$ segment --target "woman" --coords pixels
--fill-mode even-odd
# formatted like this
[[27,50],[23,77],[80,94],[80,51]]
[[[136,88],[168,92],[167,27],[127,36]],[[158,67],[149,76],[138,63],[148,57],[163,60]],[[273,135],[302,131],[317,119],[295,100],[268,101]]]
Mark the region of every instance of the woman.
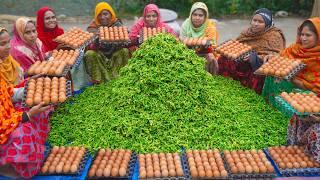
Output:
[[251,56],[245,58],[244,61],[238,63],[234,61],[229,60],[223,57],[218,60],[219,66],[219,74],[226,76],[229,76],[236,80],[240,81],[242,85],[252,89],[258,94],[261,94],[265,78],[264,76],[256,75],[252,74],[263,64],[263,58],[267,55],[273,54],[277,54],[285,48],[285,38],[281,30],[275,27],[273,22],[272,13],[271,11],[265,8],[257,10],[254,15],[250,23],[250,27],[241,33],[237,40],[242,43],[249,45],[256,51],[256,54],[252,54]]
[[59,27],[57,21],[56,16],[54,10],[49,7],[41,7],[37,12],[37,16],[36,27],[38,35],[38,37],[42,42],[44,44],[45,52],[51,51],[57,48],[58,44],[58,43],[52,40],[56,38],[56,37],[63,34],[64,33],[63,29]]
[[45,107],[41,104],[30,109],[23,109],[13,105],[12,101],[19,101],[18,94],[19,89],[12,87],[19,83],[21,79],[19,75],[21,71],[18,63],[13,59],[9,53],[10,49],[10,36],[6,29],[0,27],[0,97],[1,101],[0,106],[0,175],[21,176],[25,178],[29,178],[39,172],[43,160],[44,146],[49,129],[47,113],[50,107]]
[[[276,82],[273,77],[267,77],[264,86],[262,95],[273,105],[276,105],[275,99],[274,97],[278,95],[282,92],[291,92],[295,88],[305,89],[312,91],[316,93],[320,93],[320,78],[319,74],[320,70],[320,63],[319,59],[320,55],[320,42],[319,38],[320,32],[320,17],[311,18],[303,22],[301,26],[298,29],[297,38],[296,42],[281,52],[281,56],[286,57],[292,59],[301,59],[306,66],[306,68],[295,76],[291,82],[286,81]],[[266,59],[270,58],[270,56],[266,56]]]
[[[187,19],[183,22],[180,34],[180,39],[184,40],[186,38],[196,38],[205,37],[211,40],[212,46],[216,46],[218,38],[218,35],[217,30],[215,25],[209,18],[209,14],[207,6],[203,3],[201,2],[197,2],[193,4],[193,5],[190,12],[189,18]],[[217,72],[218,65],[215,59],[214,58],[212,51],[212,47],[207,50],[205,58],[207,59],[207,71],[211,73],[212,74],[216,74]]]
[[44,47],[41,41],[41,40],[38,39],[35,24],[36,23],[28,18],[23,17],[18,19],[17,19],[14,26],[14,36],[10,44],[12,48],[11,47],[10,53],[15,60],[21,65],[21,66],[25,73],[33,63],[37,61],[41,61],[45,60],[45,56]]
[[[86,69],[93,83],[106,82],[117,76],[118,76],[120,68],[126,65],[129,58],[129,54],[128,49],[115,46],[108,46],[100,47],[98,42],[96,40],[96,43],[91,45],[90,49],[85,54],[84,60]],[[99,27],[104,26],[108,27],[119,26],[123,26],[121,20],[117,18],[115,13],[113,9],[109,4],[105,2],[100,2],[102,3],[98,3],[95,9],[95,14],[94,19],[89,26],[87,30],[94,33],[98,32]]]
[[167,32],[176,36],[176,34],[173,29],[166,24],[167,23],[162,22],[160,14],[160,11],[157,5],[153,4],[147,4],[149,5],[145,6],[143,14],[143,17],[140,17],[138,21],[133,25],[129,34],[129,38],[134,42],[137,42],[141,31],[144,27],[157,28],[165,28]]

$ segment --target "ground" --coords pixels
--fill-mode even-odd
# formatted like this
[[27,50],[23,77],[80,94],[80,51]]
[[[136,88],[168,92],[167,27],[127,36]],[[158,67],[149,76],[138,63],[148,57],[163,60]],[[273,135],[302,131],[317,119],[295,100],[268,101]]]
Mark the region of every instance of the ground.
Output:
[[[236,38],[242,30],[249,25],[249,19],[218,19],[217,26],[219,34],[219,41],[220,43],[226,40]],[[298,25],[302,23],[303,18],[297,17],[288,17],[286,18],[280,18],[276,19],[275,24],[278,27],[283,30],[284,34],[286,38],[286,44],[287,46],[294,42],[296,38],[296,34]],[[76,26],[85,29],[90,22],[90,18],[84,17],[76,18],[69,18],[64,21],[60,21],[60,25],[65,29],[69,29],[71,27]],[[11,30],[12,30],[12,20],[16,18],[16,16],[0,15],[0,26],[4,26]],[[133,20],[124,19],[123,22],[126,26],[131,27],[135,21]],[[178,23],[181,25],[184,19],[178,19]]]

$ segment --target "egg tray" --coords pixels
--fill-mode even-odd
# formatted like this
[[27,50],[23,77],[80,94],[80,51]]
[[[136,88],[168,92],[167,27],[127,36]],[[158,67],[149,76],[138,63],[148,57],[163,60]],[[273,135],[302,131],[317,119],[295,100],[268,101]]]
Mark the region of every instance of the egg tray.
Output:
[[[90,154],[88,150],[86,149],[82,159],[80,162],[79,167],[77,171],[73,173],[69,172],[71,173],[50,173],[46,172],[48,173],[42,173],[40,170],[39,176],[49,176],[47,175],[54,176],[59,176],[63,175],[72,176],[77,176],[82,175],[83,172],[85,168],[87,162],[90,156]],[[44,162],[42,163],[45,163],[47,158],[49,155],[51,151],[51,149],[49,150]]]
[[[194,178],[191,176],[190,169],[189,167],[186,153],[183,153],[182,157],[181,158],[183,166],[183,169],[186,175],[187,179],[192,179],[207,180],[216,179],[227,180],[231,179],[230,175],[228,172],[228,177],[198,177]],[[226,170],[226,166],[224,162],[224,164]]]
[[[232,178],[233,179],[244,179],[242,178],[247,179],[257,178],[268,179],[272,179],[276,177],[277,176],[277,172],[274,167],[275,173],[241,173],[233,174],[230,167],[227,162],[223,153],[221,155],[223,159],[224,163],[225,161],[225,166],[227,171],[230,175]],[[269,160],[271,163],[273,165],[271,161]]]
[[[28,107],[30,108],[34,106],[35,106],[37,105],[29,106],[26,104],[26,100],[28,85],[29,81],[28,81],[25,86],[24,88],[22,100],[22,104],[24,107]],[[71,83],[71,81],[67,80],[66,83],[66,97],[69,98],[72,96]],[[45,106],[50,105],[57,105],[61,103],[50,103]]]
[[[104,176],[98,177],[96,176],[90,177],[87,175],[86,179],[92,180],[96,180],[111,179],[109,180],[113,179],[122,180],[132,179],[134,172],[135,162],[136,164],[137,159],[137,155],[134,153],[132,153],[131,156],[128,166],[127,171],[127,176],[114,176],[116,177],[112,176],[108,177]],[[94,155],[96,156],[92,159],[92,164],[96,158],[98,154],[98,152]],[[89,170],[90,172],[91,167],[90,165]]]
[[[231,60],[238,62],[244,61],[243,60],[244,58],[251,55],[251,54],[255,53],[255,50],[251,49],[253,50],[250,50],[242,54],[238,57],[234,59]],[[219,45],[218,44],[217,48],[220,47],[229,41],[230,41],[232,40],[227,40],[225,41]],[[229,58],[225,57],[227,58],[225,59],[231,59]],[[216,48],[215,51],[217,52]]]
[[[168,177],[160,177],[144,178],[140,178],[139,176],[139,179],[144,180],[187,180],[191,179],[190,173],[188,168],[186,168],[186,166],[187,165],[183,164],[187,162],[183,160],[183,154],[181,155],[180,156],[182,168],[184,174],[183,178],[182,176]],[[137,160],[137,170],[139,173],[139,163]]]
[[208,39],[205,45],[201,45],[189,46],[186,45],[187,47],[191,49],[195,49],[200,48],[201,49],[205,49],[209,48],[212,44],[213,43],[209,40]]
[[[307,66],[304,64],[300,64],[292,70],[289,74],[284,77],[277,76],[273,75],[272,76],[280,80],[285,79],[283,80],[291,81],[292,78],[296,76],[296,74],[297,74],[305,68]],[[255,71],[254,74],[258,75],[262,75],[266,76],[265,74],[261,73],[258,72],[259,69]],[[272,75],[267,75],[270,76]]]
[[268,149],[266,148],[263,149],[263,150],[266,155],[268,159],[274,167],[275,171],[277,172],[278,176],[288,177],[295,176],[303,176],[307,177],[320,176],[320,168],[302,168],[284,169],[280,169],[276,162],[275,162],[270,154]]
[[320,113],[310,113],[306,112],[302,113],[299,112],[294,108],[286,101],[281,97],[280,96],[276,96],[275,99],[278,106],[285,112],[289,115],[291,115],[295,114],[299,116],[308,116],[312,114],[320,115]]
[[75,47],[67,43],[61,43],[60,41],[54,40],[56,42],[60,44],[62,44],[70,47],[74,49],[86,49],[84,48],[93,42],[98,38],[95,34],[91,39],[88,40],[83,44],[77,47]]
[[[45,76],[54,77],[66,77],[69,72],[71,68],[71,66],[67,65],[66,65],[63,70],[63,72],[59,75],[54,75],[44,74]],[[34,75],[29,75],[29,77],[33,76]],[[36,75],[38,74],[33,74]]]
[[79,51],[79,55],[76,60],[75,62],[71,67],[71,69],[74,68],[80,67],[78,66],[82,63],[81,62],[84,57],[85,48],[80,48]]
[[127,47],[131,45],[131,41],[130,40],[126,41],[100,41],[100,38],[99,41],[99,46],[103,48],[106,47],[110,46],[113,45],[111,46],[123,47]]

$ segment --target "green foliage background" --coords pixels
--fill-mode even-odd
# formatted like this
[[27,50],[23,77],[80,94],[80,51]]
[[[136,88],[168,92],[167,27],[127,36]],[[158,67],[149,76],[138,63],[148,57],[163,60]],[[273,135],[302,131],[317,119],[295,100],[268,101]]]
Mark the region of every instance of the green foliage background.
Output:
[[[269,8],[274,12],[280,10],[284,10],[296,15],[309,16],[311,13],[312,7],[314,0],[203,0],[202,2],[206,3],[210,11],[211,17],[217,17],[233,15],[250,15],[257,9],[263,7]],[[13,0],[1,0],[0,10],[1,14],[11,14],[20,15],[35,16],[36,10],[41,7],[47,5],[53,7],[57,12],[57,14],[64,14],[68,16],[89,16],[93,14],[95,4],[102,1],[100,0]],[[151,2],[156,3],[160,7],[175,10],[181,18],[188,16],[191,7],[195,0],[122,0],[107,0],[116,10],[120,17],[129,17],[142,15],[144,5]]]

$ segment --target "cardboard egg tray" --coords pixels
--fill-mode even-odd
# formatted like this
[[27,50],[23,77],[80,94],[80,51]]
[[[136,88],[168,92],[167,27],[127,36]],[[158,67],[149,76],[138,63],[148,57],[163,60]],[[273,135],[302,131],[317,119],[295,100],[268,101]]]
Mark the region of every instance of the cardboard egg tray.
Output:
[[[292,78],[296,76],[299,72],[303,70],[306,66],[305,64],[300,64],[295,68],[287,75],[283,77],[274,75],[270,75],[270,76],[274,76],[274,77],[279,79],[280,80],[285,79],[283,80],[291,81]],[[259,75],[264,75],[264,76],[266,75],[260,72],[259,73],[259,69],[257,69],[254,73],[254,74]]]
[[[71,81],[69,80],[67,80],[66,83],[66,92],[67,90],[66,95],[67,99],[71,97],[72,95]],[[29,81],[28,81],[25,86],[24,88],[22,102],[22,104],[24,107],[31,107],[29,106],[26,104],[26,100],[28,85]],[[57,105],[62,103],[51,103],[51,102],[48,104],[44,106],[51,105]],[[43,77],[47,77],[45,76],[40,76]],[[37,105],[35,105],[31,106],[32,107]]]
[[[191,176],[190,169],[188,162],[188,158],[185,152],[184,152],[181,157],[183,167],[184,173],[185,171],[186,177],[187,179],[191,179],[208,180],[220,179],[224,180],[231,179],[230,174],[227,170],[228,173],[228,177],[196,177],[196,178]],[[227,169],[225,163],[224,161],[224,164],[226,171]]]
[[284,99],[280,96],[276,96],[275,99],[278,106],[285,112],[289,115],[291,115],[295,114],[299,116],[308,116],[312,114],[320,115],[320,111],[319,113],[315,113],[305,112],[303,113],[299,112]]
[[[139,176],[139,179],[144,180],[187,180],[191,179],[190,172],[189,174],[189,169],[187,167],[184,163],[185,163],[187,162],[183,160],[183,155],[184,154],[180,155],[181,163],[182,167],[181,165],[184,175],[185,176],[177,176],[173,177],[167,176],[169,177],[160,177],[144,178],[140,178]],[[136,171],[139,175],[139,161],[137,161]]]
[[[221,153],[221,155],[225,164],[226,169],[232,178],[233,179],[264,179],[272,179],[276,177],[277,176],[276,171],[274,166],[273,166],[274,168],[275,172],[273,173],[241,173],[233,174],[231,170],[231,168],[227,162],[226,157],[225,159],[224,153]],[[272,165],[272,162],[270,162]]]
[[279,176],[289,177],[294,176],[305,176],[309,177],[316,176],[320,176],[320,168],[302,168],[284,169],[285,170],[280,169],[276,162],[275,162],[270,154],[268,149],[267,148],[263,149],[263,150],[266,155],[268,159],[272,164],[274,167],[274,168],[278,175]]
[[[87,173],[87,175],[86,179],[93,180],[102,180],[106,179],[106,180],[110,179],[125,180],[132,179],[133,173],[134,175],[135,166],[137,159],[137,155],[133,152],[132,152],[130,160],[128,164],[127,171],[127,176],[108,176],[110,177],[102,176],[99,177],[97,176],[90,177]],[[95,156],[92,160],[92,164],[96,158],[98,154],[98,152],[96,152]],[[91,165],[89,168],[90,171],[91,167]]]
[[[231,59],[237,62],[243,61],[244,58],[251,55],[251,54],[255,53],[255,50],[252,49],[246,52],[241,54],[241,55],[234,59]],[[215,50],[217,53],[221,53],[221,52],[217,50],[217,48],[222,46],[229,41],[235,41],[233,40],[227,40],[225,41],[219,45],[217,47]],[[226,58],[229,59],[231,58]]]
[[[85,167],[90,155],[89,151],[86,148],[85,154],[83,156],[82,161],[81,159],[80,163],[78,167],[78,170],[76,172],[72,173],[71,172],[67,173],[62,172],[62,173],[52,173],[46,172],[48,173],[42,173],[40,170],[40,174],[39,172],[38,176],[49,176],[47,175],[54,176],[66,175],[71,176],[78,176],[82,174],[85,168]],[[51,149],[50,147],[50,149],[48,149],[47,154],[45,157],[45,159],[42,165],[43,166],[51,152],[52,147]]]

